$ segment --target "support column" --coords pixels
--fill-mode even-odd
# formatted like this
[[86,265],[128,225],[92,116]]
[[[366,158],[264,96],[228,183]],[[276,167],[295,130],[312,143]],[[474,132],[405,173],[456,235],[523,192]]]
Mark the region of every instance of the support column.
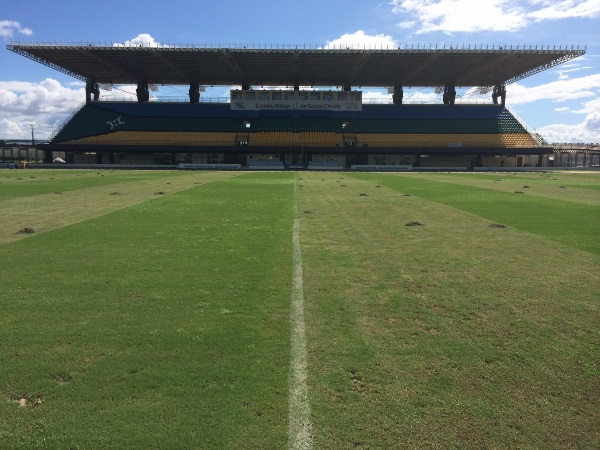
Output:
[[395,84],[393,88],[394,90],[392,97],[394,106],[395,105],[401,105],[403,101],[403,89],[402,85],[398,84]]
[[241,86],[242,88],[242,90],[246,91],[250,90],[250,84],[247,82],[243,82]]
[[492,96],[493,102],[494,104],[498,104],[498,97],[500,97],[502,106],[505,106],[506,94],[506,88],[504,84],[499,84],[495,86],[494,85]]
[[136,91],[138,102],[148,102],[149,100],[149,87],[147,82],[140,82],[142,83],[138,83],[138,87],[137,87]]
[[93,101],[98,101],[100,92],[98,83],[92,80],[88,80],[86,83],[86,103],[90,103],[93,99]]
[[454,85],[449,84],[444,87],[443,98],[443,103],[449,105],[454,105],[456,96],[456,90]]
[[351,85],[349,84],[344,84],[343,87],[343,91],[351,91]]
[[190,85],[189,91],[190,103],[198,103],[200,100],[200,86],[199,82],[191,82]]

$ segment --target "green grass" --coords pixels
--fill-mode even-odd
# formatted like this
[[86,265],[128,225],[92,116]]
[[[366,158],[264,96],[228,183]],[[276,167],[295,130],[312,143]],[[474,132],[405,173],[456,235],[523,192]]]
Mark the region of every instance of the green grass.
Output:
[[[246,444],[253,448],[283,447],[286,443],[288,327],[291,268],[291,175],[286,173],[281,184],[271,184],[272,177],[257,175],[248,185],[218,182],[130,207],[95,220],[66,227],[2,247],[2,365],[0,371],[1,412],[0,447],[40,448],[157,448],[234,448]],[[23,397],[44,399],[40,405],[20,409],[15,401]]]
[[[0,200],[2,229],[30,223],[38,212],[42,231],[13,240],[13,230],[0,240],[0,448],[286,448],[288,440],[288,387],[294,186],[297,182],[308,351],[308,383],[315,448],[598,448],[600,415],[600,258],[598,232],[600,174],[430,174],[101,172],[24,170],[18,172],[0,171]],[[406,227],[409,221],[420,221],[424,226]],[[491,223],[503,223],[507,228],[490,228]]]

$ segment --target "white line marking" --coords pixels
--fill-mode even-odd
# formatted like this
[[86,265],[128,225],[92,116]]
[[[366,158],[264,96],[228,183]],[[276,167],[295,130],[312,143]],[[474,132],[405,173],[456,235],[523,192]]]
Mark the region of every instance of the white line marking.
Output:
[[304,302],[303,283],[302,260],[300,244],[300,233],[297,192],[297,175],[294,186],[294,210],[293,233],[293,264],[291,310],[290,316],[291,324],[291,359],[289,377],[289,412],[288,435],[288,448],[293,450],[300,449],[312,449],[313,445],[312,427],[310,419],[310,409],[307,380],[308,376],[306,338],[304,316]]

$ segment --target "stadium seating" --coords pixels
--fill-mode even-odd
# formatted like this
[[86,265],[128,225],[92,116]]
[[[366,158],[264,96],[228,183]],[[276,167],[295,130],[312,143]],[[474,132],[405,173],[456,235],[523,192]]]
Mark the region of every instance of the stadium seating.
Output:
[[518,120],[502,105],[363,105],[362,111],[341,112],[333,111],[248,111],[232,110],[228,104],[208,103],[193,104],[152,102],[143,104],[131,102],[107,102],[99,101],[85,105],[77,113],[53,138],[52,143],[71,145],[103,145],[108,147],[117,145],[206,146],[237,147],[240,142],[251,147],[285,147],[326,148],[352,146],[358,148],[459,147],[478,147],[519,148],[538,147],[537,143]]
[[103,135],[86,137],[67,141],[67,143],[81,145],[113,145],[166,146],[170,145],[177,146],[235,146],[236,133],[202,132],[171,132],[159,131],[155,132],[151,131],[118,131],[113,133]]
[[253,133],[249,134],[249,146],[289,146],[293,145],[293,134],[290,132],[277,132],[261,132]]

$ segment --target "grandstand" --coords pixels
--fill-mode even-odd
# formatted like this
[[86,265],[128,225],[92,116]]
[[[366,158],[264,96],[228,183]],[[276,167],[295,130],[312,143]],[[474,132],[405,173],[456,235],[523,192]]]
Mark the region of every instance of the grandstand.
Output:
[[[54,133],[46,147],[46,161],[51,161],[53,152],[64,152],[67,162],[74,163],[202,166],[261,169],[278,169],[443,168],[467,168],[497,166],[543,165],[554,149],[543,144],[506,106],[506,85],[581,55],[586,51],[577,49],[506,49],[393,49],[365,50],[200,48],[196,47],[127,47],[119,46],[22,44],[7,46],[11,50],[86,82],[87,101]],[[175,102],[150,101],[149,89],[152,84],[189,84],[189,101]],[[403,87],[427,86],[444,93],[443,104],[403,104]],[[137,102],[100,100],[100,83],[111,84],[137,83]],[[493,102],[486,104],[462,104],[456,102],[456,87],[477,86],[481,92],[492,92]],[[232,89],[229,102],[217,103],[199,97],[203,84],[220,85],[239,85],[242,89]],[[393,94],[392,104],[367,104],[362,101],[362,87],[388,87]],[[262,89],[264,85],[293,87],[289,89]]]

